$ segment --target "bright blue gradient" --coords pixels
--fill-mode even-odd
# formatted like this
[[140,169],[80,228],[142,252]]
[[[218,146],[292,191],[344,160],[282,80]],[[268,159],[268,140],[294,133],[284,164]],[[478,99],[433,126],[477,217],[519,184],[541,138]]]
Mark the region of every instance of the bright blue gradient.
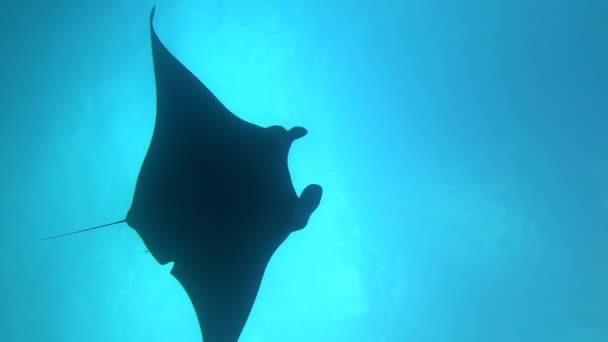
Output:
[[238,115],[259,125],[305,126],[310,134],[293,146],[289,165],[298,192],[311,182],[324,185],[324,199],[305,230],[292,234],[272,259],[241,341],[340,342],[608,342],[608,2],[599,0],[531,1],[364,0],[254,1],[58,1],[24,0],[2,5],[0,12],[0,228],[0,341],[97,342],[193,342],[201,340],[193,308],[179,283],[169,273],[172,265],[158,266],[134,231],[124,225],[43,243],[39,238],[124,218],[153,128],[155,99],[148,26],[150,8],[157,4],[156,28],[168,47]]

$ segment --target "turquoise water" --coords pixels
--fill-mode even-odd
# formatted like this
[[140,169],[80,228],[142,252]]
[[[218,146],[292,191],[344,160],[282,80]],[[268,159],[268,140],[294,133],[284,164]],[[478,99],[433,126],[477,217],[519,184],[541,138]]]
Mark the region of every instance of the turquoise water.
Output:
[[26,0],[2,6],[0,13],[0,187],[0,270],[0,341],[134,341],[201,341],[194,311],[180,284],[169,274],[172,265],[159,266],[134,231],[124,225],[59,240],[40,242],[38,238],[124,218],[153,128],[155,98],[147,18],[152,5],[157,4],[156,29],[168,47],[239,116],[260,125],[305,126],[310,134],[293,146],[289,163],[297,191],[312,182],[324,185],[324,199],[305,230],[293,233],[272,259],[241,341],[598,342],[608,341],[608,76],[608,3],[600,1],[367,1],[214,1],[102,2]]

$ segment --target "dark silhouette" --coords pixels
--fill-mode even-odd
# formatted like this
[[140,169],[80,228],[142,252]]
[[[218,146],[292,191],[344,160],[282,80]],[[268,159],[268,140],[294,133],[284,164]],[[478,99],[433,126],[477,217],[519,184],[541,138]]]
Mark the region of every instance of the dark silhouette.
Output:
[[293,141],[306,135],[307,131],[299,126],[288,130],[279,126],[263,128],[242,120],[229,111],[206,87],[169,52],[159,39],[153,27],[154,7],[150,21],[157,99],[156,121],[150,146],[140,171],[132,204],[126,219],[112,224],[125,222],[139,234],[153,256],[162,265],[174,260],[172,273],[188,293],[196,312],[205,342],[236,342],[252,309],[265,269],[272,255],[290,233],[305,227],[312,213],[320,203],[322,188],[318,185],[308,185],[299,198],[293,187],[288,168],[288,152]]

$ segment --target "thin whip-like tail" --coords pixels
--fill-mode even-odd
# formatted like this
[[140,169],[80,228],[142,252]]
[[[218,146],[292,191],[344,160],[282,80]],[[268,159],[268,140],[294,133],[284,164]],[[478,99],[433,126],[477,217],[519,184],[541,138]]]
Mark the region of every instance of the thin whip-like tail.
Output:
[[48,240],[67,236],[80,233],[98,229],[118,224],[126,222],[126,218],[118,221],[101,225],[80,230],[67,233],[49,237],[43,238],[39,240]]

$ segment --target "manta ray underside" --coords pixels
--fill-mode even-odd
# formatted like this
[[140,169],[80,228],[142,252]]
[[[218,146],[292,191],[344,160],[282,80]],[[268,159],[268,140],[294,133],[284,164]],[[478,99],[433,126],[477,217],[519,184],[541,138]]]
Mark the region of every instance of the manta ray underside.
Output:
[[173,261],[174,266],[171,272],[182,285],[191,300],[199,321],[204,342],[237,342],[254,303],[265,269],[272,255],[291,232],[304,228],[310,216],[320,203],[323,188],[318,185],[308,185],[299,197],[293,187],[288,168],[288,153],[292,142],[308,133],[301,126],[288,130],[279,126],[263,128],[247,122],[234,115],[188,70],[167,49],[159,39],[153,27],[154,9],[151,10],[150,23],[157,98],[156,121],[150,145],[139,174],[131,207],[125,220],[109,224],[125,222],[138,233],[156,260],[162,265]]
[[290,233],[305,226],[310,216],[320,203],[322,188],[318,185],[308,185],[299,198],[295,192],[289,174],[287,159],[292,142],[306,134],[306,129],[299,127],[287,130],[279,126],[263,128],[242,120],[229,111],[208,89],[169,52],[159,39],[153,27],[154,8],[150,18],[150,25],[157,97],[156,121],[150,146],[140,171],[131,208],[126,219],[127,224],[137,231],[153,256],[162,264],[174,261],[172,273],[188,293],[196,312],[205,342],[233,342],[237,341],[251,310],[266,267],[272,255]]

